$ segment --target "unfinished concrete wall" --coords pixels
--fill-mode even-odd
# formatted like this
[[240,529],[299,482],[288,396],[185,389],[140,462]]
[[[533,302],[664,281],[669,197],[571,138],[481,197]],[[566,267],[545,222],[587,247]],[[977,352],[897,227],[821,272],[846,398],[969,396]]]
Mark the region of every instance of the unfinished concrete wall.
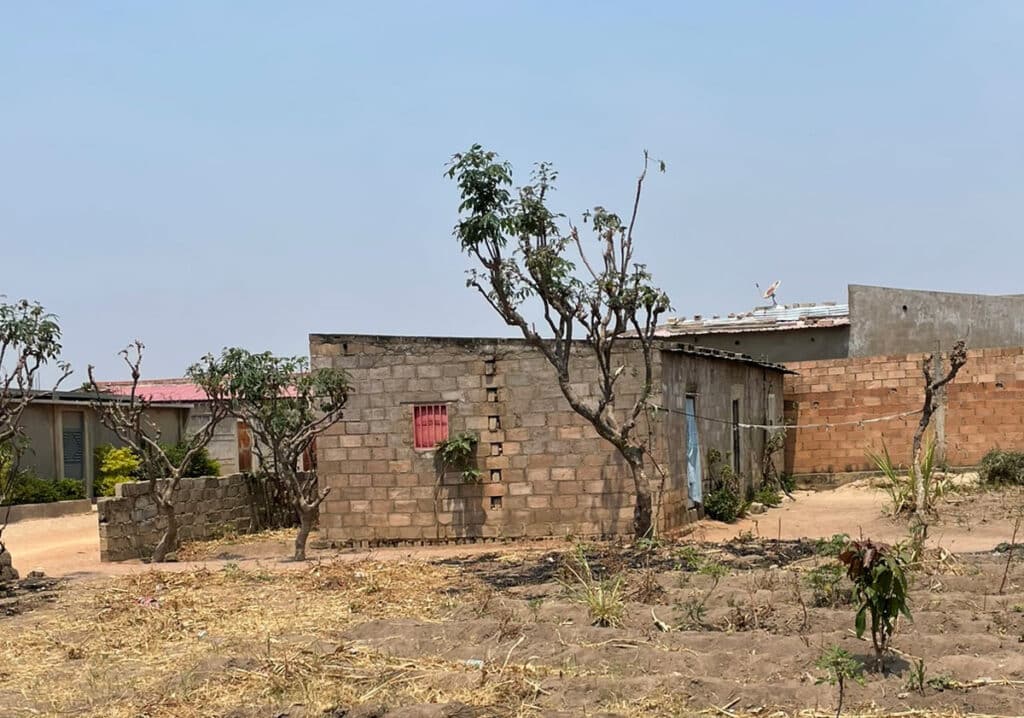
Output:
[[946,350],[958,339],[964,339],[971,348],[1013,347],[1024,346],[1024,295],[995,296],[924,291],[855,285],[848,288],[851,324],[849,355],[853,357],[880,356]]
[[[316,335],[310,337],[312,365],[343,368],[351,373],[354,389],[344,420],[318,440],[319,479],[333,490],[321,512],[321,528],[326,538],[337,543],[377,543],[559,535],[607,536],[631,533],[635,492],[629,470],[616,451],[569,407],[545,358],[521,340],[461,339]],[[436,490],[435,451],[414,449],[413,413],[417,404],[445,404],[450,436],[466,430],[479,434],[476,462],[483,481],[468,484],[456,473],[445,474]],[[675,528],[694,516],[688,506],[685,474],[678,474],[680,464],[669,460],[665,436],[670,426],[678,427],[678,414],[662,412],[641,420],[639,430],[652,436],[652,459],[647,470],[656,488],[660,529]],[[616,361],[626,368],[618,383],[619,406],[627,406],[639,391],[643,365],[635,350],[629,349]],[[663,354],[655,354],[654,386],[663,387]],[[585,382],[576,386],[583,395],[595,394],[595,387]],[[581,353],[573,365],[586,368],[593,360]],[[728,360],[704,358],[693,361],[728,364]],[[596,377],[593,367],[574,376]],[[660,403],[664,392],[656,391],[651,400]],[[675,372],[688,373],[681,361]]]
[[673,336],[673,339],[701,346],[745,354],[762,361],[777,363],[806,360],[840,358],[849,355],[850,326],[836,326],[815,328],[768,331],[734,332],[711,333]]
[[[846,424],[860,420],[919,410],[923,402],[923,380],[921,368],[925,353],[795,363],[788,366],[799,374],[785,377],[786,422],[797,424],[835,423],[843,426],[790,430],[787,437],[786,470],[797,475],[840,473],[875,469],[865,451],[881,449],[884,441],[895,461],[905,465],[909,462],[912,437],[918,421],[918,415],[876,423]],[[946,461],[953,466],[974,466],[992,447],[1024,451],[1024,348],[970,350],[956,381],[948,387],[944,423]]]
[[[249,531],[253,516],[253,503],[247,478],[243,473],[228,476],[182,479],[175,495],[175,510],[179,523],[179,537],[180,541],[201,540],[220,536],[229,531],[243,533]],[[151,494],[148,482],[130,482],[117,485],[115,496],[100,498],[97,502],[101,561],[116,561],[149,557],[166,527],[166,520],[160,516]]]

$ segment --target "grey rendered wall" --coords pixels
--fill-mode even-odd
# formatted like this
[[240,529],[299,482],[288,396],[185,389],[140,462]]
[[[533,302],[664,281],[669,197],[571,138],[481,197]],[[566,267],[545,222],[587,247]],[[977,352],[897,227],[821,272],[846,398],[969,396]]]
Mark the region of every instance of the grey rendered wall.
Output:
[[756,359],[774,363],[841,358],[848,356],[850,333],[848,325],[839,327],[799,329],[779,331],[719,334],[702,334],[682,336],[677,340],[705,347],[746,354]]
[[50,404],[37,404],[30,404],[22,414],[21,425],[28,442],[28,449],[21,458],[21,468],[30,470],[41,478],[58,478],[60,473],[56,462],[55,423],[55,406]]
[[[28,448],[21,460],[21,467],[44,479],[63,479],[62,415],[66,411],[84,412],[85,444],[83,454],[84,483],[90,491],[94,480],[94,453],[97,446],[108,443],[117,446],[122,445],[116,434],[102,425],[94,411],[87,404],[73,403],[46,403],[37,401],[29,405],[22,415],[21,425],[28,441]],[[160,427],[162,440],[172,444],[181,439],[184,425],[184,409],[168,407],[153,407],[149,417]]]
[[[227,417],[217,425],[207,449],[209,456],[217,461],[220,467],[220,475],[227,475],[239,472],[238,459],[238,440],[237,427],[238,421],[232,417]],[[210,416],[209,409],[203,404],[196,404],[189,413],[186,429],[187,435],[196,432],[203,426]]]
[[935,351],[939,345],[945,350],[958,339],[964,339],[970,348],[1024,347],[1024,295],[1009,295],[997,296],[924,291],[856,285],[849,285],[849,301],[852,330],[850,337],[849,356],[854,357],[889,355]]

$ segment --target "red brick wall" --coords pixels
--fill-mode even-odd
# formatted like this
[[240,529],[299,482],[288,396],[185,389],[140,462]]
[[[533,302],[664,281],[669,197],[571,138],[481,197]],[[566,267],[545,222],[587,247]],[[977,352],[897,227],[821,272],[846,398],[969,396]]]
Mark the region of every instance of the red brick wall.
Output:
[[[797,425],[849,422],[920,409],[923,402],[923,379],[921,367],[925,354],[904,355],[796,362],[786,366],[799,374],[785,377],[786,422]],[[974,466],[990,448],[1024,449],[1024,348],[970,350],[968,361],[948,391],[946,422],[946,458],[951,465]],[[880,450],[884,441],[896,462],[908,462],[911,442],[918,420],[917,414],[884,422],[816,428],[798,428],[789,430],[786,449],[786,470],[795,474],[831,473],[875,469],[865,454],[868,449]]]

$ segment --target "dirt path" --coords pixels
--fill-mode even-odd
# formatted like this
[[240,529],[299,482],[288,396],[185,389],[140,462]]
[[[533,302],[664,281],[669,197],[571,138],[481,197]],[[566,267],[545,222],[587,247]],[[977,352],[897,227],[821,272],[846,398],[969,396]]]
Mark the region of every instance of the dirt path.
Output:
[[32,570],[39,569],[52,576],[63,576],[92,570],[93,566],[99,566],[99,546],[96,512],[49,519],[26,520],[9,525],[4,531],[3,538],[12,554],[15,566],[23,575]]
[[[136,560],[111,563],[100,562],[97,515],[92,513],[50,519],[29,520],[12,524],[5,530],[3,538],[13,556],[15,567],[23,574],[37,569],[52,577],[91,578],[139,573],[149,569],[149,564]],[[256,541],[226,542],[222,545],[213,547],[211,555],[200,560],[172,562],[161,566],[161,570],[184,571],[199,567],[221,568],[229,563],[244,568],[260,567],[275,570],[288,570],[304,566],[288,559],[292,550],[291,538],[286,536]],[[548,541],[507,544],[490,543],[362,550],[309,549],[307,553],[311,560],[322,559],[399,561],[411,558],[422,560],[440,559],[489,553],[501,548],[520,550],[549,547],[558,542]],[[316,542],[315,532],[310,540]]]
[[[867,479],[828,491],[814,492],[796,492],[794,501],[786,500],[781,507],[728,524],[709,521],[700,521],[693,535],[697,539],[712,542],[725,541],[748,532],[758,537],[787,539],[827,537],[840,533],[892,542],[907,539],[907,525],[905,521],[893,519],[883,513],[888,499],[884,490],[872,488]],[[1000,493],[971,491],[953,496],[940,507],[940,518],[929,530],[929,545],[942,547],[951,552],[972,552],[989,550],[1001,542],[1009,542],[1013,531],[1014,511],[1024,507],[1024,499],[1019,491],[1008,490]]]
[[[786,539],[828,537],[839,532],[891,542],[906,538],[906,523],[884,516],[885,493],[863,481],[828,491],[796,493],[796,501],[786,501],[782,506],[728,525],[711,521],[700,521],[687,536],[699,541],[720,542],[748,533],[758,537]],[[147,570],[147,565],[139,561],[100,563],[96,513],[91,513],[52,519],[29,520],[8,526],[3,539],[13,554],[15,565],[23,574],[38,568],[50,576],[89,577],[127,574]],[[1008,491],[999,493],[969,493],[953,497],[942,509],[942,521],[931,527],[930,543],[954,552],[986,551],[1010,539],[1013,528],[1013,511],[1024,505],[1024,495]],[[562,545],[560,539],[538,542],[506,544],[489,543],[407,548],[386,548],[369,551],[309,550],[312,559],[351,559],[400,560],[411,558],[427,560],[476,555],[501,550],[513,551]],[[246,541],[218,546],[202,561],[186,561],[165,565],[168,570],[185,570],[199,566],[222,567],[229,562],[244,567],[260,566],[282,571],[298,566],[286,558],[292,552],[288,536],[259,541]]]

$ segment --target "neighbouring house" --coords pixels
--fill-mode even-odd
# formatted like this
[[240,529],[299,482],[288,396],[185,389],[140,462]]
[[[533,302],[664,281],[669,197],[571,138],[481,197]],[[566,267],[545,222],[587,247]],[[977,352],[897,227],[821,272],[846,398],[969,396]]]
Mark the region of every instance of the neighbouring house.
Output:
[[749,312],[707,317],[699,315],[689,318],[670,318],[657,329],[657,336],[664,339],[687,342],[706,347],[743,353],[763,360],[781,363],[809,359],[828,359],[848,356],[849,349],[850,329],[849,304],[824,303],[820,304],[798,304],[757,307]]
[[[84,482],[86,496],[92,496],[95,477],[94,452],[96,447],[106,444],[121,445],[116,434],[102,425],[90,403],[97,400],[94,393],[86,391],[56,391],[39,393],[22,413],[21,424],[29,446],[21,458],[20,466],[42,479],[74,479]],[[167,402],[153,408],[148,416],[160,429],[167,441],[176,442],[184,435],[191,405],[187,402]],[[118,396],[103,396],[99,401],[124,401]]]
[[660,336],[741,351],[767,361],[781,362],[794,372],[785,378],[785,412],[788,429],[785,456],[786,471],[798,476],[827,476],[876,469],[866,452],[887,447],[896,461],[906,465],[923,398],[922,362],[933,353],[947,353],[958,339],[966,340],[970,358],[955,382],[940,396],[941,405],[931,425],[940,459],[954,466],[975,466],[990,448],[1024,449],[1024,295],[980,295],[849,285],[847,304],[764,306],[742,315],[669,321],[659,329]]
[[[318,441],[318,478],[331,492],[320,511],[322,537],[336,544],[441,541],[474,538],[623,535],[631,531],[635,495],[629,470],[612,446],[570,408],[559,389],[554,371],[538,351],[518,339],[446,338],[314,334],[309,338],[312,366],[345,369],[351,376],[353,388],[344,420],[329,429]],[[715,449],[749,489],[759,480],[767,429],[745,427],[781,425],[783,367],[738,354],[665,342],[655,354],[652,403],[639,428],[650,435],[652,449],[647,469],[655,490],[656,519],[661,530],[676,528],[700,514],[703,497],[712,489],[714,467],[708,467],[709,450]],[[459,471],[439,471],[435,445],[464,431],[477,436],[474,464],[480,480],[467,482]],[[642,381],[642,360],[636,346],[623,345],[618,357],[624,368],[617,390],[620,403],[636,396]],[[577,374],[581,393],[596,393],[583,377],[598,373]],[[594,363],[582,350],[574,360],[579,367]]]
[[[203,426],[210,416],[209,397],[203,389],[192,381],[182,378],[142,380],[137,387],[137,392],[155,407],[186,403],[190,408],[184,436],[190,435]],[[253,471],[258,462],[254,454],[251,430],[243,421],[228,417],[219,424],[207,448],[210,457],[219,463],[221,475],[227,475]],[[101,388],[111,393],[126,396],[131,392],[132,382],[100,382]]]
[[1003,348],[1024,346],[1024,295],[989,295],[939,292],[858,285],[848,285],[847,303],[795,304],[758,307],[748,312],[711,317],[671,318],[657,330],[660,337],[731,351],[741,352],[765,361],[781,363],[931,352],[940,346],[946,349],[959,338],[976,348]]

